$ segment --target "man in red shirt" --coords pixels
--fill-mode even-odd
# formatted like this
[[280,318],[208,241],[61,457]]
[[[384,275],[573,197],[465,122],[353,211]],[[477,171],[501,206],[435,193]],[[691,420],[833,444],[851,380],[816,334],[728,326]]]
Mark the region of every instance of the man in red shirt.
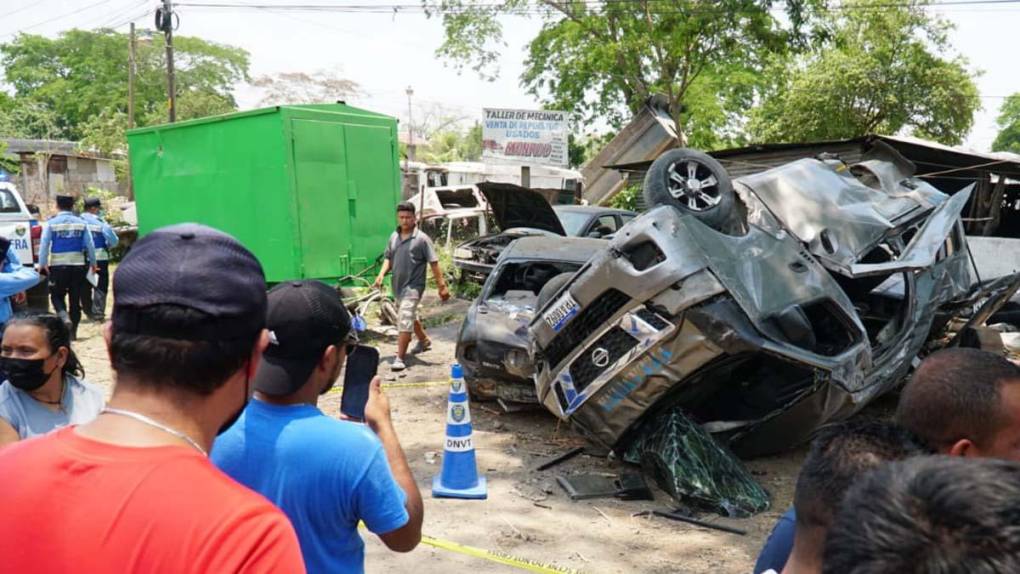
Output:
[[206,455],[218,432],[233,423],[250,398],[252,377],[265,345],[266,288],[262,269],[255,257],[230,236],[200,225],[186,224],[156,230],[136,243],[115,274],[113,319],[105,334],[117,385],[110,402],[94,422],[21,442],[0,451],[0,572],[175,573],[305,572],[297,539],[286,517],[265,499],[232,481],[209,462]]

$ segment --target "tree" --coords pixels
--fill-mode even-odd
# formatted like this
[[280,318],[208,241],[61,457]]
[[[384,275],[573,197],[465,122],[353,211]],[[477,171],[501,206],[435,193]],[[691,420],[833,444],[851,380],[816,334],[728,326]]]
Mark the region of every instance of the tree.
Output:
[[997,124],[1000,130],[992,145],[992,151],[1008,151],[1020,154],[1020,91],[1010,96],[1004,101],[997,119]]
[[[52,110],[57,120],[57,136],[72,139],[82,138],[84,128],[96,114],[127,111],[128,36],[109,30],[70,30],[55,38],[24,34],[18,35],[13,41],[0,45],[0,59],[6,81],[13,89],[15,101],[30,100]],[[232,93],[235,83],[248,78],[249,56],[243,49],[222,45],[191,37],[175,36],[175,65],[179,107],[187,113],[189,102],[199,102],[192,113],[204,113],[214,102],[217,113],[237,109]],[[136,63],[136,115],[140,124],[166,121],[167,111],[165,56],[161,42],[138,43]],[[188,114],[179,114],[179,119],[188,119]]]
[[[731,124],[751,105],[767,55],[799,45],[799,32],[809,0],[785,2],[790,28],[784,28],[771,12],[771,0],[718,0],[714,2],[639,0],[597,3],[542,0],[544,26],[530,43],[521,83],[549,109],[570,109],[583,124],[607,123],[618,128],[635,113],[649,96],[658,92],[667,96],[671,113],[694,144],[716,144],[738,130]],[[503,45],[499,15],[534,12],[524,0],[506,0],[503,5],[473,4],[458,0],[443,0],[431,5],[432,13],[442,16],[446,38],[437,53],[461,69],[469,67],[488,79],[495,76],[494,64]]]
[[260,102],[260,106],[271,106],[288,104],[331,103],[348,100],[363,94],[358,82],[340,77],[335,71],[321,70],[312,73],[298,72],[285,72],[274,75],[265,75],[257,77],[250,84],[264,90],[264,95]]
[[469,128],[465,129],[448,128],[437,132],[433,132],[426,146],[418,152],[419,159],[427,163],[441,163],[457,161],[478,161],[482,154],[482,130],[480,124],[476,124]]
[[763,102],[751,115],[749,130],[755,140],[772,142],[841,139],[876,133],[894,134],[903,130],[947,144],[958,144],[969,131],[980,103],[977,90],[964,59],[951,55],[947,32],[950,27],[945,21],[926,13],[919,3],[911,6],[856,2],[843,4],[843,9],[830,11],[824,23],[830,36],[818,49],[775,62],[769,74],[774,80],[762,98]]

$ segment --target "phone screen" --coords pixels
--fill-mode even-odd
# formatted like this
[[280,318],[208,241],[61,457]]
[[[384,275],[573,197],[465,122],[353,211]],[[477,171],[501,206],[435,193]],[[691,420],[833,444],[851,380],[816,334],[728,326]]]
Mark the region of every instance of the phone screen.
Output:
[[348,352],[345,364],[345,371],[341,402],[341,411],[344,415],[359,420],[364,420],[364,411],[368,396],[370,383],[376,375],[380,358],[379,351],[372,347],[361,345],[353,345],[348,347]]

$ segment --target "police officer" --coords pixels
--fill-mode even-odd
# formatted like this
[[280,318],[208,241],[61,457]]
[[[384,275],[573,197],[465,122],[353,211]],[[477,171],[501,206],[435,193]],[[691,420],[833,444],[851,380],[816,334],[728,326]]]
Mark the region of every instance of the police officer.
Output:
[[105,307],[109,284],[109,248],[115,247],[118,243],[119,239],[116,233],[108,223],[100,217],[101,202],[98,197],[89,197],[84,200],[84,210],[81,216],[85,221],[91,234],[95,249],[98,271],[98,281],[95,288],[97,293],[102,293],[94,298],[92,285],[87,281],[83,284],[81,306],[87,316],[94,321],[102,321],[105,317]]
[[90,266],[96,272],[96,255],[92,235],[88,233],[86,221],[73,213],[74,197],[61,195],[55,198],[59,213],[47,221],[43,230],[40,247],[39,263],[41,272],[49,276],[48,283],[52,304],[57,314],[69,325],[72,335],[72,339],[76,339],[77,328],[81,318],[81,297],[87,271]]

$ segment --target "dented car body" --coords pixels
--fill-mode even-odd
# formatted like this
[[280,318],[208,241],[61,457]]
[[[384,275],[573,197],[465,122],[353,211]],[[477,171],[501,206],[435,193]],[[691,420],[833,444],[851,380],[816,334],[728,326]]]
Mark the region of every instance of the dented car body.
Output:
[[587,238],[560,237],[552,238],[534,236],[517,239],[504,250],[487,279],[478,298],[470,306],[462,323],[456,346],[456,356],[464,371],[466,381],[474,399],[498,399],[512,403],[538,403],[532,378],[534,372],[528,349],[528,326],[534,314],[540,291],[553,278],[561,274],[575,272],[596,253],[606,247],[607,241]]
[[[653,208],[626,226],[536,313],[530,327],[537,393],[544,406],[600,444],[622,450],[633,440],[641,422],[677,408],[739,454],[751,456],[781,451],[806,440],[820,424],[847,417],[900,382],[933,334],[941,331],[953,317],[970,314],[981,303],[1018,287],[1015,276],[978,286],[959,219],[971,189],[947,196],[913,175],[913,166],[893,151],[881,149],[852,167],[835,160],[805,159],[732,181],[733,214],[724,225],[668,204]],[[718,172],[703,180],[707,185],[727,176]]]

